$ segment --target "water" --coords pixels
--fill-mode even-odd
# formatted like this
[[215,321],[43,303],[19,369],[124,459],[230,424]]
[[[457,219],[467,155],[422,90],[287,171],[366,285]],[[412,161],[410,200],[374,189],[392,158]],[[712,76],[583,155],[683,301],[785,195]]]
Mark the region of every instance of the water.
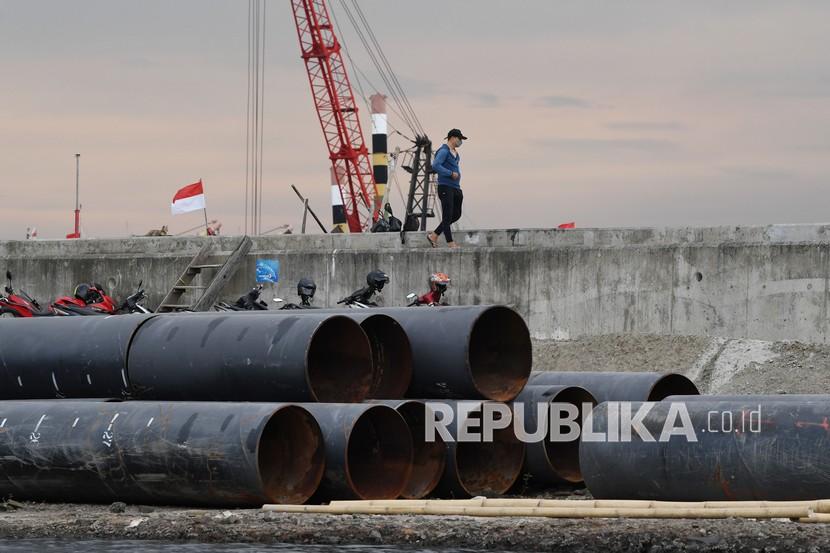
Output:
[[280,544],[272,545],[180,543],[133,540],[76,540],[42,539],[20,540],[0,539],[0,553],[28,553],[34,551],[41,553],[165,553],[329,553],[345,552],[350,553],[474,553],[473,549],[433,549],[375,546],[336,546]]

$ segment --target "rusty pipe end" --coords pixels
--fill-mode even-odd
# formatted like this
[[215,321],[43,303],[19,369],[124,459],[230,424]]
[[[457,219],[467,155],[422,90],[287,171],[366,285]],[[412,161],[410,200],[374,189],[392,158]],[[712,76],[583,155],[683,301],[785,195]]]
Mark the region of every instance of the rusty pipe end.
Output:
[[358,323],[344,316],[333,316],[323,321],[314,333],[307,354],[307,375],[308,383],[315,400],[320,402],[343,403],[355,403],[363,401],[371,391],[373,371],[372,352],[368,337]]
[[425,437],[426,419],[433,417],[426,402],[410,400],[405,400],[396,409],[406,422],[411,432],[413,443],[413,468],[409,479],[404,490],[400,495],[405,499],[420,499],[427,496],[434,491],[440,481],[446,465],[446,442],[436,433],[434,441],[427,441]]
[[323,477],[325,466],[325,446],[321,429],[312,415],[302,407],[290,405],[279,408],[273,413],[263,429],[257,449],[257,463],[260,481],[268,502],[288,504],[303,504],[317,491]]
[[413,356],[409,338],[399,323],[393,318],[384,314],[374,314],[365,318],[360,325],[366,333],[370,341],[372,348],[374,372],[372,386],[369,397],[373,399],[391,399],[403,397],[411,383],[413,368]]
[[[516,437],[513,425],[493,431],[493,440],[472,442],[462,441],[455,443],[455,447],[449,451],[454,457],[453,467],[447,468],[456,470],[453,479],[466,495],[473,496],[491,496],[504,494],[513,486],[520,476],[525,456],[525,444]],[[483,406],[476,411],[481,414]]]
[[390,407],[382,405],[373,405],[365,410],[354,422],[347,438],[345,471],[348,484],[353,493],[360,499],[394,499],[400,496],[406,487],[413,467],[413,447],[409,429],[402,416]]
[[688,378],[682,374],[674,373],[668,373],[661,376],[653,385],[649,391],[647,401],[661,401],[669,396],[678,395],[699,395],[699,391],[695,384]]
[[470,337],[468,348],[468,362],[473,384],[482,397],[497,401],[510,401],[518,395],[527,383],[531,372],[532,362],[532,347],[528,328],[521,316],[513,310],[504,306],[493,306],[482,313],[474,323]]
[[[549,465],[559,478],[567,482],[577,484],[583,482],[579,459],[579,437],[567,442],[555,442],[550,439],[550,433],[552,429],[549,428],[549,433],[544,441],[545,455]],[[580,429],[583,418],[583,404],[590,404],[594,406],[598,403],[593,395],[583,388],[576,386],[567,386],[550,396],[549,403],[568,403],[576,406],[580,412],[577,419]]]

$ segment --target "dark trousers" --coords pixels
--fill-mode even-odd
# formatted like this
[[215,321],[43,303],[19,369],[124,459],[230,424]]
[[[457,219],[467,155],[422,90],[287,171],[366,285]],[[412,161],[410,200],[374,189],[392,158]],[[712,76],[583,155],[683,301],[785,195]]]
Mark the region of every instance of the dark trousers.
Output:
[[459,220],[462,214],[463,193],[461,189],[455,187],[443,185],[438,185],[437,188],[442,210],[442,218],[441,222],[434,232],[439,236],[443,233],[448,243],[453,242],[451,224]]

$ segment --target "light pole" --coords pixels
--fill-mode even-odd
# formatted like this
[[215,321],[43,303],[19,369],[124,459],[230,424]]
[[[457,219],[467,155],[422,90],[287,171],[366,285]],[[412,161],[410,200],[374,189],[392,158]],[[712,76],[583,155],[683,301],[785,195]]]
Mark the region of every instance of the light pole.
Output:
[[74,233],[66,235],[66,239],[76,239],[80,238],[80,215],[79,192],[79,167],[80,153],[75,153],[76,163],[76,201],[74,215]]

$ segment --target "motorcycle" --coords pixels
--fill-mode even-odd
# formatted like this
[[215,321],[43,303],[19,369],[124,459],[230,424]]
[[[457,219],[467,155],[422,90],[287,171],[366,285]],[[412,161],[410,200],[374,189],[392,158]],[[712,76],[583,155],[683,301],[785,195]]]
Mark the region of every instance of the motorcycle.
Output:
[[147,297],[141,280],[138,285],[136,292],[127,297],[120,305],[116,306],[114,299],[106,294],[103,287],[99,284],[80,284],[76,288],[73,296],[65,296],[57,299],[52,306],[59,314],[73,316],[87,316],[110,315],[137,313],[149,313],[153,312],[140,303]]
[[110,315],[116,314],[118,310],[113,299],[106,294],[104,288],[99,284],[95,283],[89,284],[84,283],[77,285],[72,296],[64,296],[57,299],[52,303],[52,308],[62,314],[76,316],[87,316]]
[[262,284],[258,284],[248,292],[240,297],[232,305],[225,302],[220,302],[216,305],[215,309],[219,311],[235,311],[258,310],[268,310],[268,304],[260,298],[263,286]]
[[126,298],[117,311],[120,313],[152,313],[152,311],[141,304],[141,303],[146,297],[146,293],[142,287],[143,283],[143,280],[138,283],[136,292]]
[[[300,304],[288,303],[278,308],[281,310],[306,309],[315,309],[318,307],[311,305],[316,291],[316,284],[311,278],[303,277],[298,281],[297,288],[297,293],[300,298]],[[284,300],[280,298],[275,298],[274,301],[278,303],[284,302]]]
[[424,306],[428,306],[433,307],[437,306],[448,305],[442,298],[451,282],[450,277],[444,273],[434,273],[430,275],[428,282],[430,289],[426,294],[419,296],[413,292],[408,293],[406,297],[408,302],[407,307]]
[[50,307],[44,308],[33,298],[21,290],[16,292],[12,285],[12,274],[7,269],[6,273],[7,283],[4,289],[6,295],[0,295],[0,317],[16,317],[14,318],[28,317],[56,316],[61,314],[49,306]]
[[390,280],[388,276],[385,272],[378,270],[374,270],[367,274],[367,286],[356,291],[336,303],[342,304],[349,308],[367,308],[378,307],[376,294],[380,293],[385,285]]

